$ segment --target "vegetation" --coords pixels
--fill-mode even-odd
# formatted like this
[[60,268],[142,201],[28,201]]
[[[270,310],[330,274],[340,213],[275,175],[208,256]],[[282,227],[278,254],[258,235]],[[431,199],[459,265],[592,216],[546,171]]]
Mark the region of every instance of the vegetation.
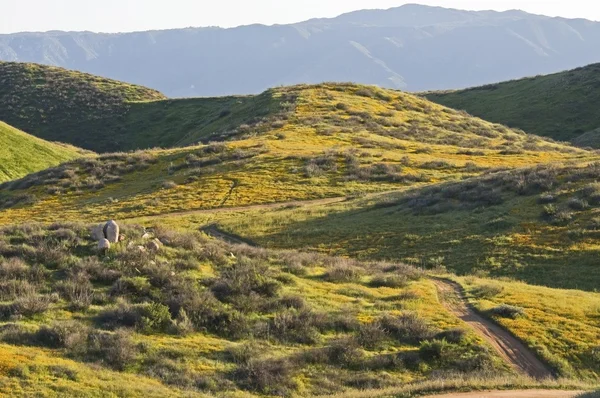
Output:
[[[599,224],[596,177],[599,165],[586,163],[567,166],[546,166],[495,173],[463,181],[411,189],[401,192],[361,198],[335,204],[255,211],[175,216],[164,221],[178,226],[191,228],[216,222],[224,229],[267,247],[280,248],[302,248],[340,255],[346,255],[366,259],[393,259],[426,268],[444,267],[460,274],[488,274],[494,276],[508,276],[533,284],[593,291],[600,281],[596,272],[597,240]],[[589,204],[573,210],[574,199]]]
[[[600,300],[600,294],[577,291],[553,289],[528,285],[510,280],[494,281],[493,284],[502,286],[503,291],[493,296],[482,297],[476,292],[491,282],[484,279],[472,277],[466,277],[459,280],[472,295],[472,302],[483,312],[489,312],[495,320],[533,348],[539,355],[556,368],[565,376],[577,376],[596,380],[600,374],[600,366],[598,340]],[[519,316],[504,316],[495,311],[499,308],[518,309]]]
[[117,121],[127,114],[132,103],[157,100],[166,98],[162,94],[150,89],[82,73],[54,67],[23,63],[0,62],[0,119],[35,136],[48,140],[64,142],[95,151],[113,151],[119,148],[119,131],[111,132]]
[[55,221],[61,219],[105,220],[108,207],[112,217],[125,218],[185,211],[355,195],[363,193],[405,189],[409,187],[455,180],[503,168],[512,168],[542,163],[592,158],[591,153],[475,119],[407,94],[348,84],[325,84],[317,86],[300,86],[276,89],[272,92],[282,98],[295,99],[295,105],[286,105],[287,111],[272,119],[238,128],[235,141],[176,149],[114,154],[65,164],[6,185],[0,194],[0,205],[7,210],[0,213],[0,224],[21,220]]
[[564,141],[571,141],[578,146],[600,148],[600,142],[598,128],[600,128],[600,117],[594,109],[594,105],[598,100],[597,93],[600,86],[600,64],[594,64],[589,66],[546,76],[539,76],[462,90],[455,91],[426,93],[425,96],[432,101],[457,109],[462,109],[484,119],[513,127],[517,127],[531,133]]
[[10,126],[0,121],[0,182],[6,181],[23,177],[28,174],[42,170],[59,164],[63,162],[84,156],[86,152],[77,148],[62,144],[48,142],[29,135]]
[[[398,386],[425,379],[431,374],[472,377],[511,372],[472,332],[455,330],[462,325],[437,302],[433,287],[416,268],[401,264],[368,263],[307,253],[265,251],[247,246],[232,246],[207,239],[199,234],[180,233],[158,227],[148,230],[128,224],[124,229],[126,240],[114,246],[107,254],[98,254],[89,226],[63,223],[47,226],[32,224],[3,228],[0,246],[0,349],[10,391],[17,386],[48,380],[50,386],[62,379],[68,392],[76,386],[84,393],[101,377],[115,374],[116,380],[141,381],[139,385],[118,387],[130,395],[141,396],[144,389],[155,381],[177,390],[224,394],[242,390],[261,395],[319,395]],[[372,287],[369,275],[402,277],[402,286]],[[332,271],[345,268],[360,270],[362,275],[349,279],[328,277]],[[146,248],[144,234],[149,232],[165,243],[158,252]],[[56,362],[33,360],[30,347],[42,348],[41,353],[57,357]],[[88,376],[92,365],[103,371],[81,384],[72,384]],[[443,343],[443,352],[434,348]]]

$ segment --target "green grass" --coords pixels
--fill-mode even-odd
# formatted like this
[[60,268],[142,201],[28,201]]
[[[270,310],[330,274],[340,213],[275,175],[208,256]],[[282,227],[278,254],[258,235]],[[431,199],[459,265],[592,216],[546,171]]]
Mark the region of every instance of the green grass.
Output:
[[35,136],[51,141],[65,142],[80,147],[96,151],[119,150],[119,130],[111,131],[129,110],[132,103],[164,99],[163,95],[154,90],[78,72],[47,66],[33,64],[0,62],[0,119]]
[[[511,370],[471,331],[440,333],[466,327],[439,304],[433,283],[412,267],[388,263],[362,263],[346,259],[291,252],[277,252],[211,241],[197,233],[180,233],[153,225],[150,234],[165,243],[157,253],[144,248],[143,228],[122,224],[125,242],[114,245],[107,254],[98,253],[89,231],[92,226],[62,223],[47,226],[32,224],[3,228],[0,242],[0,390],[9,395],[25,395],[33,389],[45,391],[60,387],[65,394],[78,391],[81,396],[92,396],[110,378],[104,389],[122,396],[141,396],[154,384],[158,394],[194,396],[200,392],[218,396],[275,396],[309,396],[337,393],[349,394],[425,381],[442,371],[449,377],[513,376]],[[388,276],[387,287],[372,283]],[[440,349],[431,353],[430,344]]]
[[193,228],[216,222],[229,231],[268,247],[281,248],[302,248],[366,259],[394,259],[429,268],[441,265],[463,276],[476,273],[497,276],[508,276],[533,284],[592,291],[598,288],[600,280],[596,271],[599,246],[597,242],[600,221],[595,182],[599,164],[566,166],[549,166],[523,171],[510,171],[464,181],[436,185],[372,198],[358,199],[336,204],[285,209],[182,216],[167,222]]
[[0,182],[3,182],[23,177],[28,174],[36,172],[82,156],[87,155],[85,151],[79,149],[68,145],[48,142],[25,133],[0,121]]
[[600,127],[600,116],[595,109],[595,104],[599,101],[600,75],[600,64],[595,64],[586,67],[550,75],[534,77],[456,91],[425,93],[428,99],[456,109],[462,109],[472,114],[487,120],[522,129],[530,133],[565,141],[571,141],[582,146],[599,147],[597,132],[583,135]]
[[[235,141],[219,144],[103,156],[97,159],[76,161],[28,177],[5,186],[0,198],[4,211],[0,211],[0,222],[7,223],[17,220],[53,221],[57,218],[75,220],[100,220],[106,217],[107,207],[113,217],[126,218],[202,209],[209,209],[352,195],[395,190],[462,179],[500,168],[511,169],[535,164],[591,159],[592,153],[476,119],[409,94],[350,84],[324,84],[275,89],[260,97],[268,105],[275,96],[287,104],[271,117],[237,129]],[[237,120],[253,113],[254,103],[242,104],[226,117]]]

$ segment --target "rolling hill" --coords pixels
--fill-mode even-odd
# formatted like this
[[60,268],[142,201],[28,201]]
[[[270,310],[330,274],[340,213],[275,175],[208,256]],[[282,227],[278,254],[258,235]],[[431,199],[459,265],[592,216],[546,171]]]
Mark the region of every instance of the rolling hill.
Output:
[[79,147],[97,151],[120,150],[118,139],[119,130],[114,130],[123,116],[133,104],[165,98],[161,93],[146,88],[60,68],[32,64],[0,62],[0,120],[43,139],[69,143]]
[[552,73],[600,61],[600,56],[596,50],[600,44],[600,23],[578,19],[553,18],[514,11],[505,12],[467,11],[417,5],[413,4],[387,10],[365,10],[342,15],[336,18],[311,20],[295,24],[270,26],[254,25],[230,29],[210,28],[194,28],[115,34],[76,32],[21,33],[0,36],[0,59],[7,61],[46,63],[156,88],[171,97],[217,96],[236,94],[256,94],[275,86],[330,81],[348,81],[416,91],[461,88],[545,73]]
[[[23,87],[33,104],[53,103],[62,109],[52,119],[66,127],[65,110],[72,109],[72,130],[59,130],[73,137],[103,137],[119,148],[169,147],[103,154],[69,161],[0,185],[0,395],[29,396],[33,394],[85,396],[112,395],[134,397],[171,396],[265,397],[269,396],[408,397],[450,390],[536,388],[589,389],[600,379],[598,340],[597,246],[598,166],[596,153],[479,119],[415,95],[358,84],[330,83],[273,88],[258,96],[169,100],[152,91],[111,81],[116,90],[134,91],[113,101],[87,85],[90,100],[74,102],[48,94],[53,86],[43,79],[38,87]],[[117,219],[124,239],[105,250],[98,250],[98,223]],[[501,333],[483,334],[452,306],[479,308],[481,324]],[[505,336],[509,336],[508,350],[527,354],[533,361],[519,362],[496,345]],[[78,76],[71,81],[95,81],[93,76]],[[242,237],[252,245],[227,244]],[[54,70],[59,81],[71,72]],[[439,286],[457,286],[446,292]]]
[[600,116],[596,111],[595,105],[600,99],[598,88],[600,88],[600,64],[594,64],[585,67],[546,76],[539,76],[456,91],[426,93],[426,97],[435,102],[457,109],[463,109],[472,114],[487,120],[522,129],[530,133],[553,138],[557,140],[570,141],[579,146],[600,148]]
[[[108,216],[119,218],[184,211],[354,195],[363,192],[378,192],[454,180],[479,174],[487,170],[522,167],[538,164],[591,158],[591,153],[481,120],[412,95],[373,87],[348,84],[325,84],[313,86],[296,86],[269,90],[267,98],[288,99],[280,104],[281,111],[257,120],[254,124],[241,125],[231,132],[237,139],[230,142],[163,150],[154,150],[120,154],[108,154],[92,159],[79,160],[37,173],[2,186],[0,220],[28,220],[51,221],[58,213],[62,219],[102,219]],[[248,109],[241,107],[233,109],[222,118],[232,121],[248,117]],[[19,202],[34,203],[25,207]]]
[[21,178],[27,175],[59,164],[86,155],[86,151],[65,144],[53,143],[34,137],[4,123],[0,121],[0,182]]

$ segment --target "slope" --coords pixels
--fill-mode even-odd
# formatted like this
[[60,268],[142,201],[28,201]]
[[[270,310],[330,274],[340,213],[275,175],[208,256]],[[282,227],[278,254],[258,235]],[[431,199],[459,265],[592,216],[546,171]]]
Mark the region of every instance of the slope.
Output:
[[[600,61],[600,56],[596,50],[600,44],[600,23],[579,19],[553,18],[513,11],[500,13],[455,10],[417,5],[407,5],[389,10],[364,10],[330,19],[311,20],[295,24],[270,26],[252,25],[229,29],[211,28],[192,28],[116,34],[99,34],[88,32],[58,32],[0,35],[0,55],[4,60],[45,63],[83,71],[159,89],[170,97],[218,96],[236,94],[255,94],[274,86],[329,81],[349,81],[417,91],[461,88],[545,73],[551,73]],[[488,43],[503,43],[493,47]]]
[[600,137],[596,129],[600,128],[600,116],[596,111],[595,105],[600,99],[598,88],[600,87],[600,64],[594,64],[585,67],[546,76],[540,76],[456,91],[427,93],[426,97],[435,102],[457,109],[462,109],[484,119],[522,129],[530,133],[565,141],[571,141],[580,146],[600,147]]
[[166,98],[162,94],[150,89],[64,69],[33,64],[8,63],[0,62],[0,119],[16,127],[47,140],[65,142],[91,150],[118,150],[118,139],[114,136],[119,133],[110,131],[119,117],[126,113],[132,103]]
[[[475,176],[486,170],[588,158],[593,155],[588,152],[483,121],[408,94],[353,84],[324,84],[315,86],[297,86],[270,90],[269,96],[287,98],[284,112],[237,129],[235,141],[185,148],[110,155],[68,163],[5,185],[1,197],[0,220],[50,220],[57,216],[74,219],[103,219],[109,215],[119,218],[172,212],[335,197],[393,190]],[[239,114],[231,113],[226,117],[235,119]],[[23,207],[22,202],[35,204]]]
[[77,148],[62,144],[48,142],[27,134],[0,121],[0,182],[3,182],[23,177],[28,174],[36,172],[49,167],[55,166],[69,160],[84,156],[86,152]]

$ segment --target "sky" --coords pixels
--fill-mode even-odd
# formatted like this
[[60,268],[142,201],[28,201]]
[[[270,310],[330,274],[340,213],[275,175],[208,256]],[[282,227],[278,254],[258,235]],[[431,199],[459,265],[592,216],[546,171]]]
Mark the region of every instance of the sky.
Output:
[[415,3],[472,10],[492,9],[501,11],[511,9],[518,9],[543,15],[600,20],[600,2],[595,0],[414,0],[409,2],[396,0],[129,0],[0,0],[0,34],[27,31],[69,30],[80,31],[85,30],[97,32],[124,32],[189,27],[212,26],[231,27],[256,23],[271,25],[297,22],[318,17],[333,17],[342,13],[360,9],[397,7],[407,3]]

